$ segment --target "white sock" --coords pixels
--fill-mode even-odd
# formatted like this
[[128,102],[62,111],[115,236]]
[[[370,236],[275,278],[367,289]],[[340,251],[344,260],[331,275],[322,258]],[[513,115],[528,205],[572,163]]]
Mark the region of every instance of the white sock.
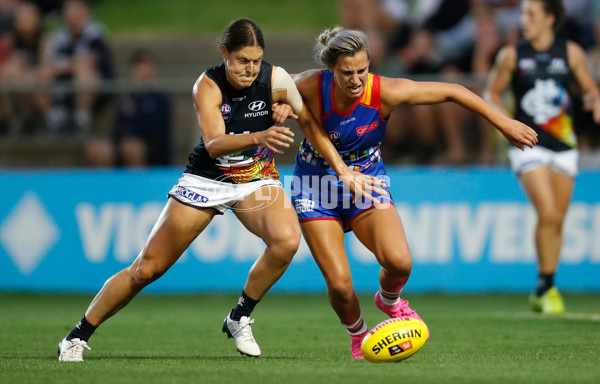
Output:
[[357,321],[353,324],[351,325],[343,324],[346,328],[349,334],[352,335],[358,335],[363,333],[367,331],[369,329],[368,328],[361,315]]
[[[393,306],[399,303],[400,297],[400,292],[391,292],[385,291],[382,289],[380,289],[380,297],[384,305],[389,306]],[[388,298],[390,297],[395,297],[392,299]]]

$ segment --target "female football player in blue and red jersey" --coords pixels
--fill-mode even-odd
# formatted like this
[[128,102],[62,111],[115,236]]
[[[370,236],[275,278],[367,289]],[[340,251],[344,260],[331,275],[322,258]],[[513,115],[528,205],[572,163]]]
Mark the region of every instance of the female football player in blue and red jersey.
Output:
[[306,241],[326,281],[330,303],[351,336],[352,358],[361,358],[360,345],[368,329],[362,317],[358,300],[352,284],[351,273],[344,247],[344,232],[353,231],[357,237],[375,256],[381,267],[379,276],[380,288],[375,295],[375,305],[391,317],[404,317],[421,318],[399,296],[412,270],[412,259],[401,220],[387,189],[389,185],[380,153],[380,146],[390,113],[401,104],[430,104],[453,101],[485,117],[515,146],[522,149],[526,146],[533,147],[538,139],[534,130],[519,122],[508,118],[464,87],[455,84],[415,82],[405,79],[386,78],[369,73],[369,46],[364,32],[337,27],[326,31],[319,36],[316,47],[317,57],[326,70],[309,70],[294,77],[297,87],[313,115],[319,118],[334,146],[351,169],[379,178],[384,182],[372,191],[375,203],[359,197],[355,201],[317,150],[305,138],[297,155],[292,190],[292,197]]

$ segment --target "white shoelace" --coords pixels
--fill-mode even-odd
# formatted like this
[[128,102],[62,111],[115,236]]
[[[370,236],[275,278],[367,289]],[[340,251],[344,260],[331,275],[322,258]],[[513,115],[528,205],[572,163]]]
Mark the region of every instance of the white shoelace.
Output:
[[238,335],[236,334],[241,333],[241,336],[248,341],[254,342],[254,339],[251,330],[249,326],[254,323],[254,319],[249,319],[249,321],[242,323],[241,320],[238,324],[239,328],[235,330],[235,332],[231,335],[233,336]]
[[87,345],[86,341],[81,340],[77,340],[79,341],[70,341],[71,344],[69,348],[65,351],[67,356],[70,358],[82,358],[83,353],[85,349],[90,350],[92,349]]

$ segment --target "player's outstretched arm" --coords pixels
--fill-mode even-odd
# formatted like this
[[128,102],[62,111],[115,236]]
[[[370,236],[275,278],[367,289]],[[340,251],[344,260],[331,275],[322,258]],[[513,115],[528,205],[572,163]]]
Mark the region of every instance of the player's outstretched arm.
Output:
[[537,142],[537,133],[529,127],[508,117],[478,96],[463,86],[456,84],[437,82],[416,82],[405,79],[387,79],[382,79],[382,111],[388,114],[400,104],[418,105],[425,104],[435,104],[452,101],[482,116],[492,123],[506,138],[512,144],[521,149],[526,145],[532,148]]

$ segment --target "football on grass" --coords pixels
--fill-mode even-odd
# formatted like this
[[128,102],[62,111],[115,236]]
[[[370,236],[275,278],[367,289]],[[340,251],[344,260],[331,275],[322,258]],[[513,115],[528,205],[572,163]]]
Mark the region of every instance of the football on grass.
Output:
[[417,319],[411,318],[393,318],[384,321],[375,326],[362,341],[361,350],[363,357],[368,360],[374,362],[393,362],[403,360],[417,352],[425,343],[428,338],[428,329],[425,323]]

